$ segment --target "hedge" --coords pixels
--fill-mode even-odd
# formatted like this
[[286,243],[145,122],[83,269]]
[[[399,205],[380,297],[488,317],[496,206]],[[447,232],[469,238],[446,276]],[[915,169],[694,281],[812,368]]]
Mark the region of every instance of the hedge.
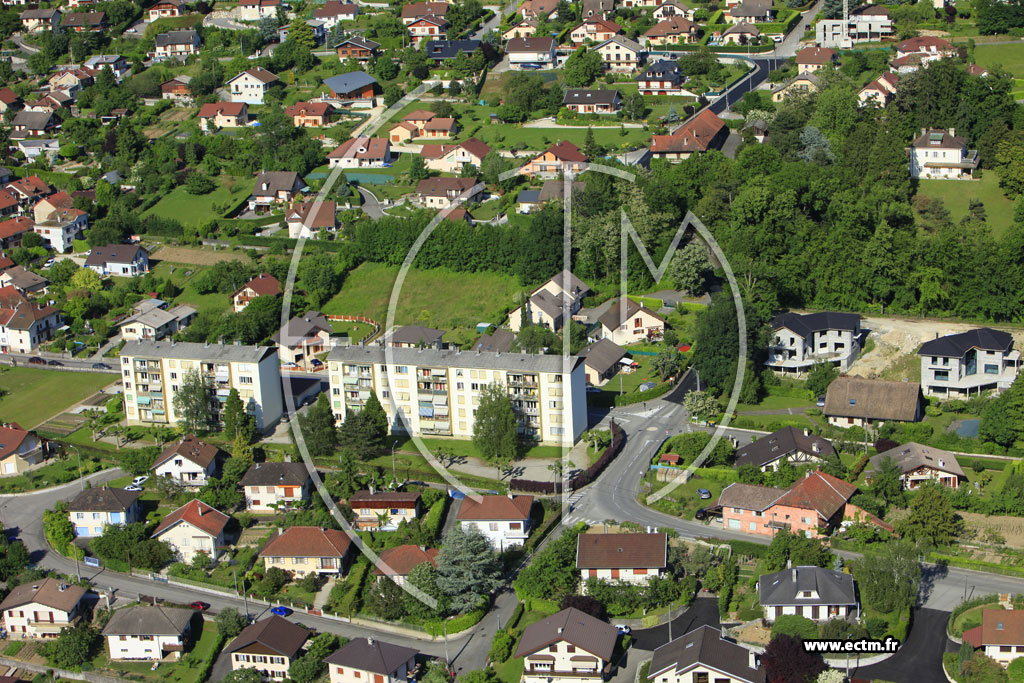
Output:
[[[298,242],[297,239],[273,237],[253,236],[245,235],[247,236],[239,236],[235,241],[242,246],[273,247],[279,245],[287,251],[293,250]],[[347,248],[351,248],[347,242],[315,240],[316,249],[320,251],[339,252]]]
[[615,405],[618,407],[635,404],[641,402],[657,398],[667,393],[673,388],[673,384],[668,381],[651,389],[640,392],[633,392],[626,394],[619,394],[615,396]]
[[202,667],[199,671],[196,678],[196,683],[203,683],[209,678],[220,651],[226,639],[223,633],[218,630],[216,642],[211,652],[211,656],[203,662]]
[[870,460],[870,455],[865,454],[857,461],[849,472],[849,480],[852,482],[856,480],[865,469]]
[[489,603],[489,598],[485,598],[479,607],[471,612],[446,620],[439,619],[426,622],[423,625],[424,630],[430,635],[434,637],[444,636],[445,632],[444,622],[447,621],[447,633],[450,635],[461,632],[472,627],[481,621],[486,614]]
[[976,560],[934,552],[931,552],[927,555],[926,560],[933,563],[950,565],[968,569],[975,569],[981,571],[1009,576],[1024,577],[1024,568]]
[[444,520],[448,504],[449,498],[445,496],[430,507],[424,518],[423,527],[425,531],[429,534],[430,538],[437,538]]
[[948,634],[954,636],[961,636],[962,634],[954,631],[953,625],[958,617],[968,610],[978,606],[990,603],[998,602],[999,596],[995,594],[988,594],[969,599],[962,602],[953,609],[949,616],[946,629]]
[[516,628],[521,618],[525,611],[525,604],[523,601],[519,601],[508,621],[506,628],[511,630]]
[[971,468],[976,464],[980,464],[985,469],[1002,471],[1010,464],[1015,461],[998,459],[976,458],[965,456],[956,456],[957,461],[964,469]]
[[[747,541],[739,540],[728,540],[724,543],[730,546],[734,552],[744,556],[748,556],[762,558],[767,554],[768,546]],[[715,544],[722,544],[720,539],[700,539]]]
[[[570,490],[576,490],[592,482],[603,470],[620,452],[625,441],[625,434],[619,425],[611,421],[612,441],[605,449],[596,462],[583,472],[576,475],[569,482]],[[558,482],[512,479],[509,484],[509,489],[544,494],[556,494],[562,492],[562,483]]]

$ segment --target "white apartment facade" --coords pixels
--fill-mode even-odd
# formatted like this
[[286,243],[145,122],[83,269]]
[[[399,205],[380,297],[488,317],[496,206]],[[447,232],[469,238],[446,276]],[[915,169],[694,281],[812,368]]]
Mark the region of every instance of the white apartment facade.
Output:
[[921,384],[923,395],[955,398],[981,394],[985,391],[1000,391],[1009,387],[1015,380],[1020,368],[1020,352],[1013,348],[1013,337],[1008,332],[986,328],[978,328],[961,333],[948,335],[925,342],[917,353],[921,358]]
[[275,348],[256,346],[148,341],[126,342],[121,352],[121,370],[126,413],[129,424],[179,424],[180,418],[174,407],[173,396],[188,372],[195,370],[203,376],[210,388],[210,417],[213,422],[219,422],[222,409],[232,388],[237,389],[248,414],[253,416],[258,430],[267,431],[279,422],[284,410],[280,368]]
[[778,316],[772,321],[772,340],[769,345],[769,354],[765,364],[771,369],[780,373],[805,373],[816,363],[829,363],[845,373],[859,354],[861,334],[859,316],[854,314],[826,312],[807,314],[786,313]]
[[475,407],[479,402],[480,390],[495,382],[506,387],[518,417],[520,435],[547,444],[574,444],[587,426],[584,365],[581,358],[570,357],[565,368],[561,357],[548,355],[477,353],[451,350],[368,347],[335,347],[328,356],[331,406],[339,423],[349,411],[359,411],[374,391],[388,416],[391,432],[428,436],[450,436],[467,439],[472,437]]

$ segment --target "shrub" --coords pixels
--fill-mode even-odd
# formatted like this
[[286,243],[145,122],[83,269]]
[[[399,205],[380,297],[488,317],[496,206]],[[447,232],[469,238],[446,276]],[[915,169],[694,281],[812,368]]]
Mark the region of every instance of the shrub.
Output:
[[771,635],[773,639],[779,635],[783,634],[801,638],[804,640],[816,639],[818,636],[818,628],[814,621],[799,615],[781,615],[776,618],[771,630]]
[[515,642],[513,635],[507,629],[500,629],[495,634],[492,641],[488,656],[492,662],[503,663],[507,661],[512,653]]

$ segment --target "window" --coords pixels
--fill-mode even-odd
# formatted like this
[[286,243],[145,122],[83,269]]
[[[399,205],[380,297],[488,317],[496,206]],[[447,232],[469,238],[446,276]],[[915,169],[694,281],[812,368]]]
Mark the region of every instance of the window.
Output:
[[549,647],[549,652],[556,653],[558,652],[558,649],[557,644],[554,644]]
[[244,376],[240,376],[238,379],[240,384],[253,384],[253,381],[252,377]]
[[569,653],[574,653],[576,650],[575,646],[569,643],[566,647],[566,652]]
[[994,375],[999,374],[999,369],[998,365],[994,364],[984,364],[984,374],[990,374]]
[[489,525],[489,530],[493,532],[498,531],[498,526],[497,522],[490,522]]
[[938,381],[948,381],[949,377],[949,371],[945,370],[934,370],[934,379]]
[[406,366],[397,366],[396,371],[399,374],[408,374],[408,367]]

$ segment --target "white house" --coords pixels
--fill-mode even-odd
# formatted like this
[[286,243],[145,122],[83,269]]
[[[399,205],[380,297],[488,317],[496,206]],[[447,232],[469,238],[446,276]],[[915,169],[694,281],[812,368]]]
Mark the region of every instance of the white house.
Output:
[[645,683],[710,683],[765,683],[765,672],[760,663],[757,653],[724,637],[721,630],[705,624],[659,647],[654,651],[649,670]]
[[226,86],[230,94],[231,102],[251,104],[264,104],[264,96],[271,85],[279,80],[277,76],[268,70],[258,66],[242,72],[227,82]]
[[156,459],[153,466],[154,474],[159,477],[167,477],[183,485],[193,488],[199,488],[207,484],[207,479],[216,473],[218,448],[200,440],[194,435],[190,434],[168,445]]
[[618,637],[616,628],[607,623],[574,608],[568,608],[527,627],[523,633],[514,656],[523,658],[522,683],[570,683],[596,683],[606,680],[610,676],[613,656]]
[[146,660],[159,661],[167,657],[178,660],[189,641],[192,620],[196,613],[190,609],[143,605],[135,605],[114,611],[101,634],[106,638],[109,657],[113,660]]
[[973,177],[973,173],[978,167],[979,159],[977,150],[968,150],[965,137],[956,136],[954,127],[948,130],[923,128],[920,135],[912,142],[908,151],[910,158],[910,174],[912,178],[969,179]]
[[516,37],[509,40],[505,47],[505,51],[509,61],[510,68],[514,70],[533,69],[547,69],[554,68],[556,61],[556,41],[550,37]]
[[1000,663],[1003,667],[1007,667],[1012,661],[1024,655],[1024,610],[985,609],[982,613],[982,625],[963,631],[963,640],[976,648],[982,648],[985,655]]
[[139,245],[118,244],[93,247],[85,262],[85,267],[92,269],[102,276],[112,275],[132,277],[149,272],[149,253]]
[[488,538],[494,548],[500,552],[515,545],[523,545],[528,537],[530,522],[530,512],[533,502],[533,495],[482,495],[479,504],[468,497],[463,500],[456,519],[463,529],[475,528]]
[[182,562],[191,563],[197,553],[204,552],[211,561],[215,561],[225,545],[225,529],[231,517],[196,499],[194,499],[164,517],[154,532],[152,538],[167,542]]
[[1012,385],[1020,369],[1020,352],[1013,348],[1014,342],[1011,333],[989,328],[979,328],[935,338],[924,343],[917,353],[921,358],[921,385],[925,396],[952,397],[966,397],[988,391],[1000,391]]
[[129,524],[140,521],[140,507],[138,503],[140,493],[106,486],[86,489],[73,498],[68,504],[68,513],[77,537],[90,537],[102,535],[105,526]]
[[765,620],[772,621],[783,615],[800,615],[817,622],[823,622],[832,619],[859,619],[859,608],[852,574],[811,566],[798,566],[759,576],[758,587]]
[[344,646],[330,655],[324,660],[328,665],[330,683],[406,683],[411,672],[415,669],[417,650],[380,641],[375,638],[356,638],[351,640]]
[[279,506],[283,509],[291,503],[308,500],[310,496],[311,478],[303,462],[265,462],[253,464],[239,482],[245,493],[246,507],[248,511],[263,512],[274,512]]
[[83,611],[82,601],[88,591],[84,586],[70,585],[57,578],[46,578],[41,580],[27,582],[14,587],[0,605],[4,626],[10,638],[56,638],[64,628],[77,626],[82,621]]
[[847,371],[859,354],[861,338],[860,316],[856,314],[829,312],[799,314],[790,312],[778,315],[771,322],[772,334],[766,366],[779,373],[806,373],[815,363],[826,363],[834,366],[842,372]]
[[588,579],[635,584],[645,583],[653,577],[659,577],[667,568],[667,538],[665,533],[635,534],[580,533],[577,540],[576,568],[580,571],[581,581],[585,584]]

